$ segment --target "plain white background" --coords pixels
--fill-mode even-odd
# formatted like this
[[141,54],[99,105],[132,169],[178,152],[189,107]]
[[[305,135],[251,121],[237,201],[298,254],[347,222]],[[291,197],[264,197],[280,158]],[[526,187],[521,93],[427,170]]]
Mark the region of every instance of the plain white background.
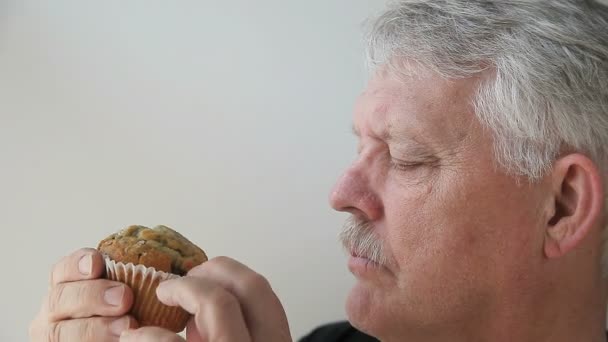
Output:
[[319,1],[244,0],[222,1],[57,1],[49,2],[2,0],[0,6],[0,223],[3,244],[0,254],[4,266],[0,296],[0,341],[27,341],[27,327],[46,292],[49,269],[58,258],[80,247],[92,246],[109,234],[129,224],[165,224],[176,228],[204,248],[210,256],[227,255],[238,259],[267,276],[286,307],[294,337],[298,337],[319,324],[344,318],[343,301],[351,282],[337,238],[344,216],[331,211],[327,203],[329,188],[354,155],[355,145],[349,129],[353,101],[365,84],[360,26],[364,19],[382,7],[384,1],[346,0]]
[[100,239],[129,224],[166,224],[184,233],[213,256],[229,255],[267,276],[286,307],[294,338],[322,323],[344,318],[343,301],[351,280],[337,236],[345,216],[332,212],[326,201],[332,184],[354,155],[355,147],[349,128],[354,99],[365,85],[366,75],[362,55],[361,24],[366,17],[382,7],[382,1],[348,0],[168,1],[0,1],[0,222],[3,245],[0,256],[4,266],[0,296],[0,341],[26,341],[28,325],[46,292],[49,269],[58,258],[80,247],[95,246]]

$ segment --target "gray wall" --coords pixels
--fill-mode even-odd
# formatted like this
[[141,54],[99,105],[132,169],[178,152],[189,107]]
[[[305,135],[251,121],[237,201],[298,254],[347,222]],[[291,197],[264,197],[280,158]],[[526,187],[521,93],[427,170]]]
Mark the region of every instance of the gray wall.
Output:
[[59,258],[77,248],[96,245],[98,240],[128,224],[166,224],[176,228],[206,249],[211,256],[226,255],[239,259],[268,277],[285,305],[295,337],[320,323],[343,318],[343,299],[351,281],[336,236],[344,216],[330,211],[326,199],[333,181],[355,153],[349,126],[352,102],[365,83],[359,27],[363,19],[381,7],[384,1],[344,0],[324,1],[232,0],[166,2],[158,1],[55,2],[4,0],[0,2],[0,225],[3,235],[0,259],[6,262],[0,298],[0,341],[25,341],[28,326],[47,288],[49,268]]
[[331,211],[326,200],[332,183],[355,154],[350,129],[352,102],[365,83],[360,34],[361,21],[382,3],[360,0],[312,1],[154,1],[54,2],[5,0],[0,3],[0,225],[4,236],[0,257],[6,264],[0,297],[0,341],[26,341],[28,323],[34,315],[47,288],[49,268],[58,258],[82,246],[95,246],[99,239],[129,224],[169,224],[200,244],[212,256],[227,255],[238,259],[267,276],[286,306],[294,336],[299,336],[320,323],[343,318],[343,300],[351,279],[336,237],[344,217]]

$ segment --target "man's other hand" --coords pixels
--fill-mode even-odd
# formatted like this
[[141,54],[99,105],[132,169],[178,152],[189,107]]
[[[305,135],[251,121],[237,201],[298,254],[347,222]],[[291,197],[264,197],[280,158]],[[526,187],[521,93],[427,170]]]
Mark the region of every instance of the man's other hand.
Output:
[[[217,257],[194,268],[185,277],[162,282],[157,291],[157,295],[161,301],[170,306],[180,306],[193,315],[187,326],[187,342],[211,341],[216,342],[288,342],[292,341],[287,320],[283,307],[266,279],[241,263],[226,257]],[[182,338],[170,331],[155,327],[146,327],[135,330],[130,330],[122,335],[120,342],[184,342]]]

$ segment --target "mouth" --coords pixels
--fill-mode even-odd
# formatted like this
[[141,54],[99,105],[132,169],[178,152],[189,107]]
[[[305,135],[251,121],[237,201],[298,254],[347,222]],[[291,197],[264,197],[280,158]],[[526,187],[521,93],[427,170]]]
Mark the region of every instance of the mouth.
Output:
[[348,261],[348,267],[352,274],[358,277],[365,277],[370,275],[381,271],[385,269],[384,266],[372,260],[365,256],[354,253],[351,252]]
[[379,272],[388,273],[392,273],[390,269],[390,260],[387,256],[388,251],[384,245],[382,238],[376,229],[372,226],[371,222],[362,220],[352,215],[345,223],[342,231],[340,237],[344,250],[349,257],[348,262],[348,267],[355,277],[377,278]]
[[374,261],[374,258],[353,249],[348,248],[347,250],[347,254],[351,257],[350,258],[366,260],[370,262],[371,263],[381,266],[380,262]]

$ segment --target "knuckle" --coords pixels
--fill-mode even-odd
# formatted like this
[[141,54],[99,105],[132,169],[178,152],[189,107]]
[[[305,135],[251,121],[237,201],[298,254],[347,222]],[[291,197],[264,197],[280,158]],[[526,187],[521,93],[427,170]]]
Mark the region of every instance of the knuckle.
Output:
[[245,289],[245,290],[258,292],[256,291],[267,290],[270,286],[269,281],[265,277],[257,273],[253,272],[246,276],[242,283]]
[[60,321],[56,323],[51,323],[48,327],[46,337],[46,341],[51,342],[60,342],[61,340],[62,325]]
[[220,265],[224,265],[232,263],[233,261],[232,259],[226,256],[218,256],[210,260],[206,263],[202,263],[204,264],[208,264],[208,266]]
[[66,289],[66,285],[60,284],[51,289],[47,302],[47,308],[49,316],[55,316],[60,313],[63,302],[64,294]]
[[48,324],[46,336],[43,341],[48,342],[71,342],[75,336],[78,336],[78,341],[85,342],[98,341],[101,335],[95,330],[96,326],[94,323],[95,319],[84,319],[76,322],[74,321],[68,326],[65,322],[69,321],[61,321]]
[[201,273],[204,268],[203,266],[208,263],[206,262],[204,263],[203,263],[194,267],[187,272],[187,275],[191,275],[190,276],[199,274],[200,273]]
[[217,256],[217,257],[213,259],[217,261],[215,262],[223,263],[231,261],[232,259],[228,258],[230,257],[224,256]]
[[219,288],[215,288],[209,295],[209,300],[212,305],[219,308],[230,308],[238,305],[238,301],[231,294],[224,290]]
[[50,292],[48,300],[48,314],[51,320],[58,320],[66,318],[76,318],[77,312],[65,312],[70,310],[74,311],[78,307],[83,307],[90,302],[90,298],[95,298],[90,295],[90,286],[80,282],[71,282],[73,283],[60,284],[54,287]]
[[95,326],[93,323],[91,319],[84,319],[86,320],[81,320],[79,330],[82,342],[83,341],[93,341],[95,340],[96,332]]
[[73,292],[71,297],[77,300],[79,302],[88,302],[89,297],[90,298],[94,298],[92,294],[91,286],[86,283],[80,282],[78,283],[72,283],[75,284],[79,284],[71,288]]

